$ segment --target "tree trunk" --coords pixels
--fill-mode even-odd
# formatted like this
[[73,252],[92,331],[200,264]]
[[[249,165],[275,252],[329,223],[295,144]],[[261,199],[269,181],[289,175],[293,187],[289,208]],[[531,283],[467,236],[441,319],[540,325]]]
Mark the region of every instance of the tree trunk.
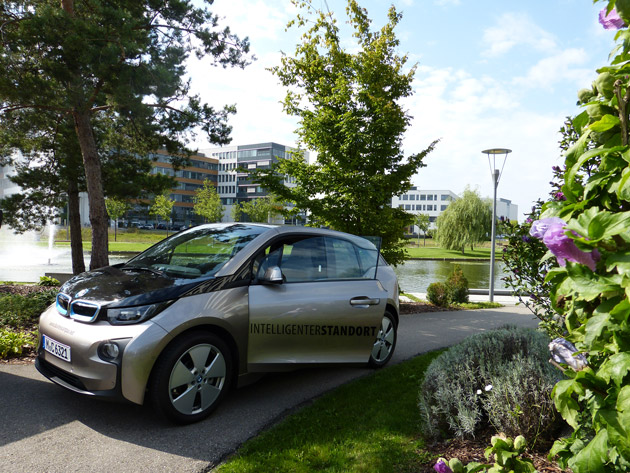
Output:
[[85,267],[82,243],[81,226],[80,216],[79,195],[78,187],[75,181],[70,180],[68,187],[68,217],[70,230],[71,252],[73,274],[76,275],[85,272]]
[[102,185],[102,179],[100,162],[90,120],[90,113],[85,110],[74,110],[73,117],[84,164],[89,204],[89,216],[92,229],[92,250],[90,264],[90,271],[108,265],[108,221]]

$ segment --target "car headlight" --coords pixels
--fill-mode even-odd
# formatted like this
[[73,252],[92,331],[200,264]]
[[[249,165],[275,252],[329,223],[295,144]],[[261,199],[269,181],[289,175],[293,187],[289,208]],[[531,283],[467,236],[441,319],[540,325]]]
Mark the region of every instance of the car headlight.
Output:
[[123,325],[140,323],[149,319],[158,313],[166,306],[163,302],[159,304],[155,304],[140,306],[116,308],[107,308],[107,318],[110,324],[115,325]]

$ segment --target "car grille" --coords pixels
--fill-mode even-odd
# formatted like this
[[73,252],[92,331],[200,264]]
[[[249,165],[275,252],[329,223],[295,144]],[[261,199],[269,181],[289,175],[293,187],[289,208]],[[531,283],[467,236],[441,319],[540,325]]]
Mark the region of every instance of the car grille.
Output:
[[88,390],[79,378],[59,368],[43,359],[44,358],[40,356],[38,360],[41,369],[46,376],[58,378],[68,384],[78,389],[84,391]]
[[56,300],[56,306],[59,313],[64,316],[83,322],[93,322],[97,319],[100,309],[100,305],[96,303],[79,300],[72,301],[71,297],[66,294],[58,293]]

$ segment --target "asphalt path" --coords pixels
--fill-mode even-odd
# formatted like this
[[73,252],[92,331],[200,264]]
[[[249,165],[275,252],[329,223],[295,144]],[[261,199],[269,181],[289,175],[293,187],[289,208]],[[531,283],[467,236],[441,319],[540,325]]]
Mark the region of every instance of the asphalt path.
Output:
[[[0,472],[64,472],[198,472],[210,470],[238,448],[242,443],[318,396],[344,383],[373,372],[366,368],[313,368],[278,374],[270,374],[253,384],[235,391],[210,418],[193,425],[181,427],[170,425],[155,417],[150,409],[142,406],[103,402],[77,395],[55,385],[39,375],[32,364],[0,364]],[[454,344],[471,334],[508,324],[535,327],[537,322],[526,308],[513,306],[498,309],[427,313],[401,316],[398,345],[391,363],[398,363],[418,354]]]

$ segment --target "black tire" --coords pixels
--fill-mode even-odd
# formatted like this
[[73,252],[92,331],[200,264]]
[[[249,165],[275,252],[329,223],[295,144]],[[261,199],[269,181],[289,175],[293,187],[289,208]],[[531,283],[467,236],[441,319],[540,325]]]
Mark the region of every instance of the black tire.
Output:
[[393,355],[396,346],[397,338],[397,325],[395,317],[387,310],[384,315],[372,350],[369,357],[368,366],[375,368],[379,368],[387,364]]
[[209,416],[224,398],[231,385],[233,370],[232,357],[228,346],[215,334],[208,332],[198,332],[185,335],[175,341],[165,349],[156,363],[149,387],[150,400],[155,410],[172,422],[186,424],[197,422]]

